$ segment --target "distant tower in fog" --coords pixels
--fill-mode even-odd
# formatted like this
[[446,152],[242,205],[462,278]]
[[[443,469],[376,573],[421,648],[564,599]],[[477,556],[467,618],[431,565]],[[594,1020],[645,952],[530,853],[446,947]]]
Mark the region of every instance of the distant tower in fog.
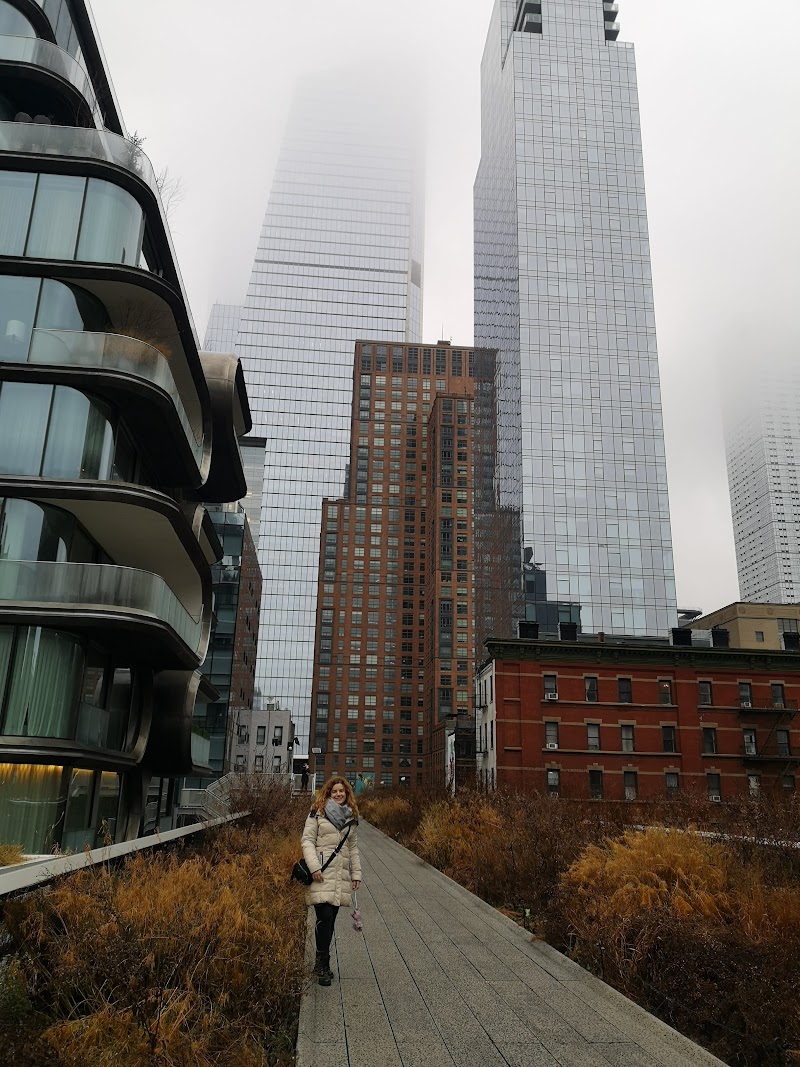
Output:
[[253,445],[246,445],[245,464],[262,467],[258,549],[264,581],[256,684],[293,709],[300,735],[306,732],[312,683],[321,506],[322,498],[341,496],[350,451],[353,343],[365,337],[399,343],[419,339],[422,313],[423,239],[422,176],[416,146],[418,126],[406,100],[386,98],[383,86],[393,81],[366,70],[357,75],[330,77],[305,83],[297,94],[286,129],[239,326],[236,350],[242,360],[253,409]]

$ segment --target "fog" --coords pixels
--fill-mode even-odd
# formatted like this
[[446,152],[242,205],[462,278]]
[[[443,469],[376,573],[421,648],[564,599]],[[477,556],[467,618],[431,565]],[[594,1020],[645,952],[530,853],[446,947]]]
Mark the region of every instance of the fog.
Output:
[[[738,598],[721,425],[720,387],[737,369],[797,352],[799,199],[797,195],[800,68],[795,55],[800,29],[798,0],[696,0],[683,6],[647,0],[620,0],[621,38],[636,44],[679,604],[711,610]],[[199,334],[214,301],[242,301],[293,87],[298,78],[351,65],[365,71],[379,65],[400,93],[421,87],[426,98],[428,131],[425,290],[425,338],[472,340],[472,186],[479,155],[479,65],[493,0],[405,0],[401,5],[362,0],[307,0],[305,4],[230,0],[224,6],[210,0],[93,0],[94,12],[128,129],[141,133],[154,164],[181,178],[186,195],[173,213],[173,231]]]

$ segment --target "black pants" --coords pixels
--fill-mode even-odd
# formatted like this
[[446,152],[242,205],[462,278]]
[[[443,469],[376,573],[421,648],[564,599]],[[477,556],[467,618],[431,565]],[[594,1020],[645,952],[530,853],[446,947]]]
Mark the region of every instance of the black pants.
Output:
[[324,903],[314,905],[316,916],[315,934],[316,940],[316,951],[319,956],[329,957],[332,938],[339,909],[335,904]]

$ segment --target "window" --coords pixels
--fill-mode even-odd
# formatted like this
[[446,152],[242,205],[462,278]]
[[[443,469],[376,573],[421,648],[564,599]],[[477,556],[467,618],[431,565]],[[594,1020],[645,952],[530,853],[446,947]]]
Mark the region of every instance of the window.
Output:
[[679,773],[675,772],[665,772],[665,787],[667,795],[674,795],[679,792],[680,782]]
[[790,734],[788,729],[776,729],[776,736],[777,756],[791,756],[790,741]]
[[624,787],[624,794],[625,800],[630,801],[636,800],[638,796],[638,773],[635,771],[625,771],[623,775]]
[[749,795],[754,797],[759,795],[760,791],[760,779],[758,774],[748,774],[748,789]]
[[246,768],[246,755],[240,754],[235,756],[235,770],[238,772],[243,772]]
[[601,746],[600,741],[600,724],[595,723],[587,724],[587,748],[590,750],[599,750]]
[[781,782],[782,788],[789,792],[794,792],[796,787],[795,776],[791,774],[783,775]]
[[713,702],[712,685],[711,681],[698,681],[698,704],[705,706],[711,706]]
[[773,708],[781,709],[785,707],[785,693],[783,683],[771,683],[771,698]]
[[709,755],[717,753],[717,732],[716,728],[710,727],[704,727],[702,731],[702,747],[703,754]]
[[588,773],[589,777],[589,794],[592,799],[603,799],[603,774],[602,770],[596,769],[590,769]]
[[669,705],[673,703],[672,686],[671,680],[663,679],[658,679],[658,703],[662,705]]
[[671,753],[678,752],[677,743],[676,727],[672,726],[662,726],[661,730],[662,734],[662,748],[664,752]]
[[557,680],[557,675],[553,674],[545,674],[543,677],[543,682],[545,699],[556,696],[558,691]]
[[756,730],[751,728],[747,728],[743,730],[744,752],[746,756],[757,756],[757,739]]
[[621,748],[623,752],[634,752],[634,725],[621,725]]
[[240,724],[238,727],[238,743],[245,743],[249,740],[248,733],[248,728],[246,724]]
[[739,696],[739,703],[741,707],[752,707],[752,685],[748,682],[740,682],[738,686]]
[[721,777],[719,773],[710,773],[706,775],[707,781],[707,793],[710,800],[721,800]]
[[257,755],[254,759],[254,771],[264,771],[264,755]]
[[[273,737],[273,741],[278,745],[282,744],[283,740],[283,728],[282,724],[274,727]],[[349,712],[348,715],[349,718]]]
[[558,796],[560,791],[560,771],[557,769],[548,769],[546,773],[547,783],[547,790],[549,794]]
[[261,725],[257,727],[257,736],[256,743],[259,745],[264,745],[266,741],[266,725]]
[[618,678],[618,703],[633,703],[632,690],[632,680],[629,678]]
[[598,702],[598,677],[585,677],[585,700],[591,702]]
[[558,748],[559,742],[559,724],[556,722],[545,722],[545,733],[546,747],[549,749],[554,749]]
[[764,631],[755,631],[755,641],[758,643],[763,643],[765,639],[764,635]]
[[272,761],[272,773],[280,773],[281,769],[281,756],[273,756]]

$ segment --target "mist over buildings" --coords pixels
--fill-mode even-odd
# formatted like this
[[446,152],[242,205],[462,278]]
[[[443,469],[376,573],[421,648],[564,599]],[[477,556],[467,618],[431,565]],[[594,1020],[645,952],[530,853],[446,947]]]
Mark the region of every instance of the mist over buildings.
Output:
[[[684,17],[651,0],[625,0],[620,5],[621,40],[634,42],[636,50],[676,570],[679,601],[709,610],[738,597],[722,428],[721,380],[731,382],[733,369],[792,357],[798,337],[792,318],[798,285],[795,250],[800,232],[800,205],[795,190],[800,141],[794,134],[800,87],[794,44],[800,34],[800,7],[795,0],[774,0],[753,16],[751,0],[705,0]],[[472,190],[480,148],[479,68],[493,0],[408,0],[402,5],[312,0],[306,5],[231,3],[222,9],[208,0],[138,0],[135,9],[112,0],[94,0],[94,10],[124,114],[147,138],[145,148],[156,164],[182,176],[187,193],[172,222],[178,252],[200,331],[215,300],[238,303],[243,300],[293,90],[303,77],[379,67],[399,99],[418,90],[425,98],[426,184],[425,339],[445,337],[466,345],[472,340]],[[142,77],[142,56],[160,73],[157,79]]]

